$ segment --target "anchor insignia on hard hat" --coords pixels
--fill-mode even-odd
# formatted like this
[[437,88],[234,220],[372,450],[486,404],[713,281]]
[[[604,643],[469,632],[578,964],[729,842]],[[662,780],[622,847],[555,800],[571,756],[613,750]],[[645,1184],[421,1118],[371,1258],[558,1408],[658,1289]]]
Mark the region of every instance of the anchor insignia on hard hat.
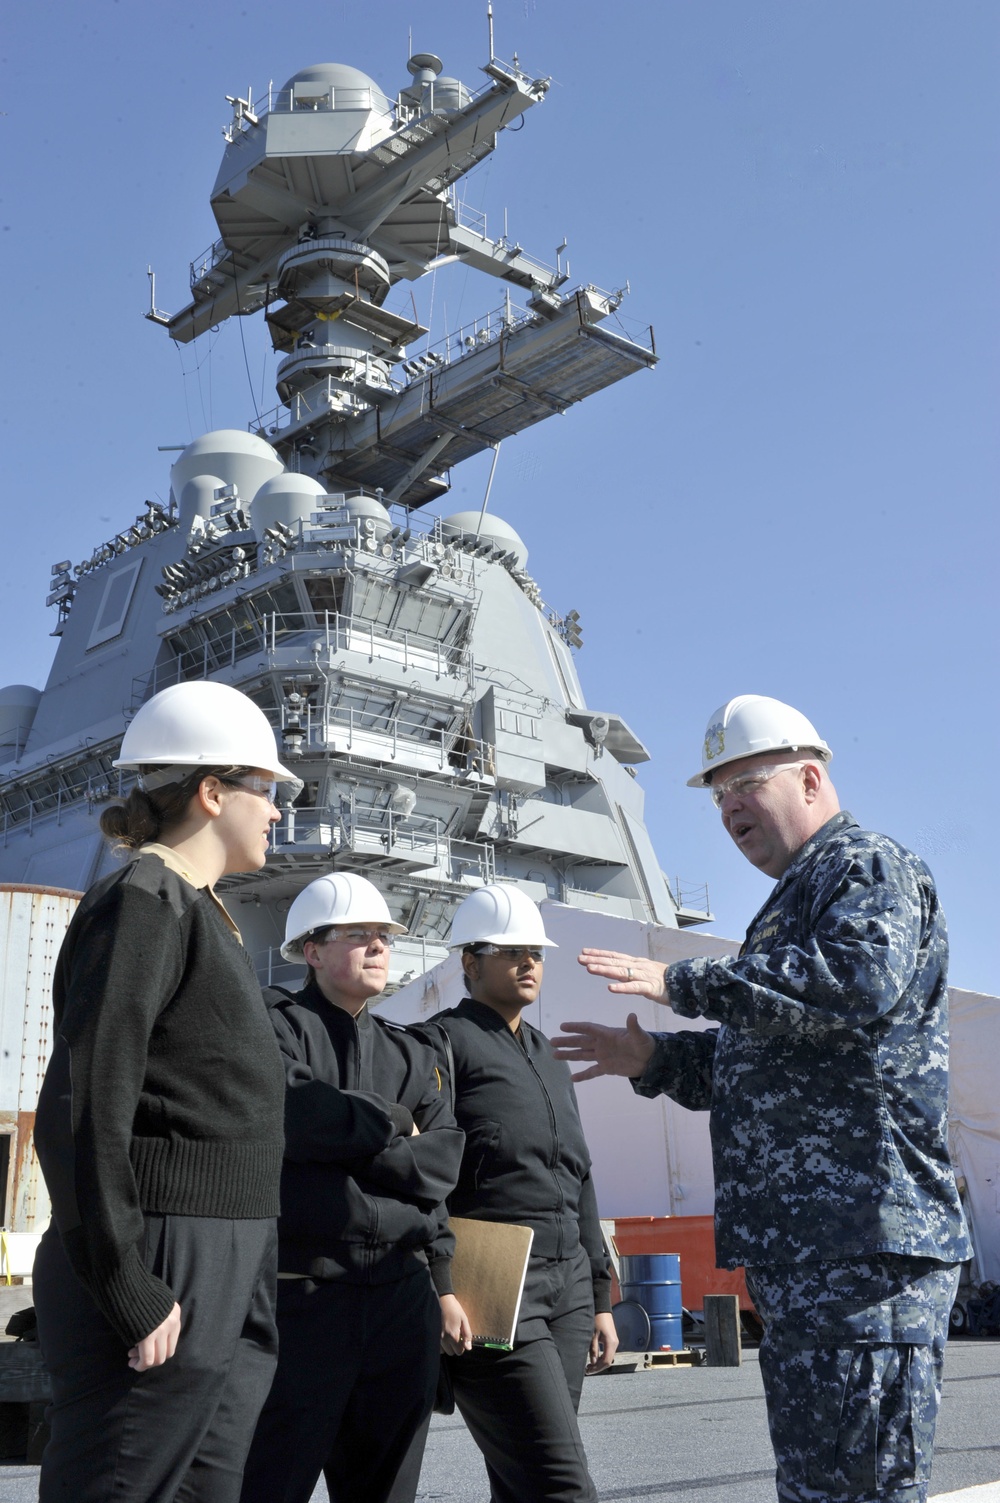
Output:
[[709,762],[722,754],[725,748],[725,731],[723,725],[719,723],[708,728],[704,745],[704,753],[705,761]]

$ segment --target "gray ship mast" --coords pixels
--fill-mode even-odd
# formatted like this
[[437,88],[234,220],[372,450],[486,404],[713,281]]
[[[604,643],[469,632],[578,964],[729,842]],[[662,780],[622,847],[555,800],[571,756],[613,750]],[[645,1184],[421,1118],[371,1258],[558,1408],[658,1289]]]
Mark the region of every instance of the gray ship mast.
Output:
[[[244,689],[263,707],[306,786],[281,818],[264,871],[229,883],[238,921],[265,979],[284,974],[277,952],[287,906],[306,881],[332,866],[366,873],[412,933],[394,952],[394,985],[439,960],[453,909],[472,885],[497,879],[519,883],[530,894],[613,915],[674,925],[703,920],[708,901],[687,903],[667,886],[647,835],[635,769],[649,754],[619,715],[587,707],[574,664],[580,618],[548,609],[527,569],[528,549],[512,527],[483,508],[441,517],[420,510],[446,493],[450,467],[656,361],[653,345],[601,326],[624,294],[567,286],[569,266],[548,267],[465,211],[457,185],[496,145],[498,133],[544,99],[548,83],[491,57],[479,93],[443,73],[439,58],[419,52],[409,62],[410,84],[390,100],[359,70],[336,63],[305,68],[262,102],[234,95],[224,155],[211,200],[221,237],[191,265],[191,302],[173,316],[152,306],[148,316],[183,343],[230,317],[264,316],[278,353],[277,408],[246,431],[226,428],[195,439],[172,465],[170,506],[152,506],[75,568],[63,560],[52,572],[60,642],[46,691],[0,689],[0,879],[83,887],[109,866],[95,814],[124,784],[110,766],[128,719],[149,695],[179,679],[212,677]],[[505,283],[503,305],[413,357],[407,350],[428,331],[384,305],[391,290],[455,259]]]
[[[182,344],[231,317],[264,312],[276,351],[283,353],[276,384],[281,404],[258,429],[289,468],[319,479],[331,490],[355,486],[413,508],[446,491],[445,470],[653,361],[653,352],[598,327],[622,299],[588,286],[562,296],[569,269],[548,267],[506,237],[489,239],[483,217],[465,210],[456,190],[462,178],[496,148],[497,134],[544,100],[548,84],[494,58],[486,65],[487,85],[474,96],[458,79],[443,76],[440,58],[420,52],[409,59],[410,85],[391,101],[362,72],[340,64],[316,65],[297,74],[266,104],[235,97],[227,145],[211,200],[221,237],[191,264],[191,303],[173,316],[151,309],[149,315]],[[383,306],[389,290],[453,259],[498,279],[525,298],[455,334],[410,362],[405,348],[428,330]]]

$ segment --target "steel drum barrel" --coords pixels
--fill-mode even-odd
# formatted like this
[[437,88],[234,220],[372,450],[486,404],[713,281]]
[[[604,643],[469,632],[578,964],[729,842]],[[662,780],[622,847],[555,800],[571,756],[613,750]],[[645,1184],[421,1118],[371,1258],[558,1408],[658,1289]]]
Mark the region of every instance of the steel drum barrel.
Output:
[[656,1351],[665,1347],[675,1350],[683,1349],[682,1320],[682,1304],[679,1254],[643,1254],[622,1256],[620,1276],[622,1300],[635,1302],[646,1310],[650,1324],[649,1350]]

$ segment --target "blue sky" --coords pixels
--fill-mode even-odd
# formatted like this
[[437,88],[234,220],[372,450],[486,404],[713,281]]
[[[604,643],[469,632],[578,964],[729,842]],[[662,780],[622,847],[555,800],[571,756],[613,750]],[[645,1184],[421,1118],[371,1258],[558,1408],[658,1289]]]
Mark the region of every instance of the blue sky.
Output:
[[[641,775],[653,841],[667,874],[710,885],[716,932],[738,937],[770,885],[730,845],[707,798],[687,789],[709,712],[736,692],[768,693],[802,707],[834,748],[833,775],[845,804],[863,823],[895,835],[930,861],[950,920],[954,984],[1000,993],[995,941],[997,820],[987,786],[997,739],[997,287],[1000,12],[994,0],[618,0],[494,0],[497,54],[554,79],[548,98],[467,182],[467,200],[545,260],[566,237],[574,281],[632,288],[622,314],[655,329],[660,365],[503,445],[489,506],[521,531],[546,601],[581,613],[585,644],[577,660],[590,705],[622,714],[653,754]],[[143,318],[152,262],[161,308],[185,303],[187,263],[215,237],[207,199],[222,154],[227,93],[264,92],[310,62],[349,61],[393,94],[405,84],[408,35],[474,88],[487,52],[484,0],[386,0],[377,8],[311,0],[284,9],[258,0],[36,2],[8,16],[3,46],[5,399],[1,407],[5,547],[0,557],[0,682],[45,683],[54,621],[43,605],[52,562],[83,557],[167,488],[170,457],[156,451],[216,426],[245,426],[256,404],[273,405],[272,365],[259,326],[245,325],[252,395],[236,320],[179,352]],[[453,265],[414,289],[434,338],[503,299],[499,284]],[[446,511],[481,503],[487,468],[477,462],[456,470]]]

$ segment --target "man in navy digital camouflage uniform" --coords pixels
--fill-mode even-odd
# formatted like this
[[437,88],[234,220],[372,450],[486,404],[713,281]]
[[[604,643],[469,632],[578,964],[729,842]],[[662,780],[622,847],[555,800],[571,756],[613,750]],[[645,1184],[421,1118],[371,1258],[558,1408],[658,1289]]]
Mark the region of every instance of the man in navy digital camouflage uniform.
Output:
[[590,973],[613,979],[610,991],[650,997],[686,1017],[705,1017],[722,1025],[708,1032],[645,1033],[632,1015],[625,1030],[572,1022],[557,1053],[571,1061],[594,1061],[574,1078],[626,1074],[640,1096],[666,1094],[690,1109],[710,1109],[716,1196],[716,1247],[720,1266],[745,1265],[748,1285],[765,1327],[760,1356],[781,1503],[923,1503],[927,1496],[946,1336],[961,1261],[972,1255],[946,1143],[948,1066],[946,928],[930,872],[919,859],[887,837],[862,830],[840,806],[825,767],[832,753],[803,715],[773,699],[743,695],[720,709],[708,725],[702,770],[690,784],[709,787],[727,831],[748,860],[778,883],[752,922],[738,958],[688,960],[666,966],[644,958],[587,949],[580,958]]

